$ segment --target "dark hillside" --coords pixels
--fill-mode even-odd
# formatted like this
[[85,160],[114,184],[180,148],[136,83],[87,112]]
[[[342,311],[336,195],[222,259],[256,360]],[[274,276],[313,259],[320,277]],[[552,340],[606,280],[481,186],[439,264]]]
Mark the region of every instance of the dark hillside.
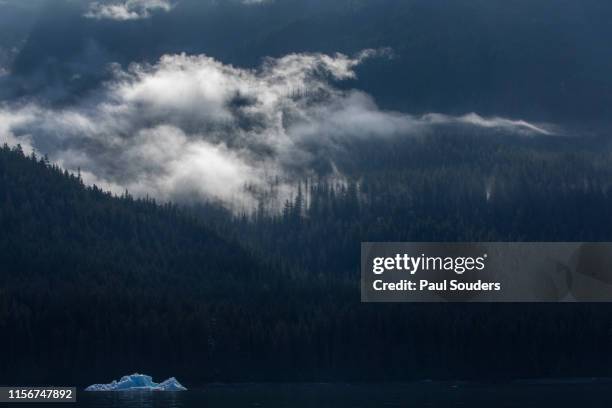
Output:
[[[39,159],[25,157],[18,149],[0,148],[0,359],[0,383],[87,384],[106,381],[137,370],[158,377],[176,375],[188,385],[219,381],[352,381],[430,379],[610,376],[612,311],[607,305],[484,305],[474,304],[402,305],[360,304],[357,273],[359,241],[371,239],[446,240],[610,239],[609,165],[605,154],[567,141],[554,148],[539,146],[537,140],[512,141],[502,138],[479,144],[483,139],[457,136],[433,139],[408,146],[397,145],[384,168],[398,167],[393,171],[373,167],[361,175],[360,185],[333,186],[323,181],[301,187],[302,194],[287,202],[281,214],[256,213],[253,217],[234,217],[220,209],[204,208],[208,222],[284,267],[281,274],[274,268],[264,268],[257,259],[172,206],[111,195],[83,185],[77,176],[67,174]],[[447,152],[447,166],[426,174],[441,151]],[[487,183],[493,175],[496,186],[487,197]],[[515,193],[520,186],[527,196]]]
[[[0,357],[0,383],[26,378],[32,381],[48,379],[59,370],[63,378],[70,377],[75,369],[81,371],[85,365],[103,371],[108,365],[138,368],[144,355],[163,352],[170,360],[201,346],[196,341],[206,342],[206,334],[192,333],[194,337],[180,340],[197,344],[175,344],[173,338],[181,324],[194,328],[197,324],[184,322],[192,314],[205,321],[199,329],[206,330],[207,305],[213,300],[221,302],[231,293],[235,303],[257,291],[257,279],[264,271],[263,266],[237,245],[225,241],[171,205],[159,205],[149,200],[134,200],[128,195],[115,197],[95,187],[85,187],[78,176],[67,173],[33,156],[26,158],[19,148],[10,149],[6,146],[0,149],[0,326],[3,353]],[[154,364],[164,364],[164,357],[159,357]]]

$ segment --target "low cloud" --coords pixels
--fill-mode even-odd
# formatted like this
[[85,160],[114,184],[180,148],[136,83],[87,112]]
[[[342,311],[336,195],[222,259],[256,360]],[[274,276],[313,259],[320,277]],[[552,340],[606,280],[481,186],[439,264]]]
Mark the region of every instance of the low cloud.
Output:
[[85,181],[118,192],[129,189],[133,194],[180,201],[214,199],[236,208],[253,207],[259,192],[265,191],[273,180],[281,196],[289,190],[293,178],[313,174],[316,164],[325,163],[333,170],[338,147],[359,139],[387,139],[421,134],[439,126],[467,126],[536,135],[551,133],[542,126],[501,118],[484,118],[475,114],[452,116],[437,114],[418,116],[381,110],[370,96],[358,90],[341,90],[333,83],[355,77],[354,68],[368,58],[388,54],[384,51],[367,50],[356,55],[291,54],[279,59],[268,59],[257,69],[243,69],[224,64],[207,56],[167,55],[154,65],[134,64],[126,70],[115,68],[112,81],[72,107],[52,108],[36,103],[3,105],[0,109],[0,139],[11,144],[21,143],[26,148],[49,154],[51,159],[67,169],[80,169]]
[[119,1],[111,0],[104,2],[95,2],[91,3],[88,11],[86,12],[85,17],[95,19],[108,19],[121,21],[142,19],[149,18],[154,12],[163,11],[168,12],[173,8],[173,4],[171,0],[125,0]]
[[514,120],[498,117],[485,118],[475,113],[472,113],[456,117],[440,114],[428,114],[422,117],[425,122],[436,124],[447,124],[451,123],[472,125],[484,128],[499,129],[506,129],[511,131],[544,135],[553,135],[552,131],[540,126],[521,120]]

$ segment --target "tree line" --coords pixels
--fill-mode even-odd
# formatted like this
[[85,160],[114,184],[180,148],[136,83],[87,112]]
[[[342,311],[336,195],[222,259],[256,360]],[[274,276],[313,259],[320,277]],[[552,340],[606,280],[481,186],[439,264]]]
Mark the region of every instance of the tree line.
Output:
[[359,293],[359,253],[361,241],[555,241],[610,240],[612,233],[610,178],[612,168],[599,141],[538,139],[464,134],[442,134],[426,138],[407,138],[382,146],[364,140],[345,147],[351,160],[337,162],[344,179],[331,179],[324,174],[295,181],[294,195],[276,212],[264,201],[252,212],[237,215],[211,203],[189,208],[105,192],[41,158],[7,146],[0,148],[0,353],[0,384],[86,384],[107,381],[135,370],[161,377],[175,375],[189,385],[215,381],[346,381],[469,378],[488,379],[518,377],[611,375],[609,349],[612,343],[612,308],[604,304],[540,305],[459,305],[361,304]]

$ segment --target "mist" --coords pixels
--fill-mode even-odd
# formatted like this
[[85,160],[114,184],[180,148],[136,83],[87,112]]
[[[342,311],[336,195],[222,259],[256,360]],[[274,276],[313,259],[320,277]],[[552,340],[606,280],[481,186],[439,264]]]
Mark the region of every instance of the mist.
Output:
[[496,117],[486,118],[473,113],[460,116],[429,114],[417,116],[379,108],[372,96],[357,89],[341,89],[336,83],[356,78],[355,68],[370,58],[387,59],[392,55],[388,49],[363,51],[353,56],[341,54],[290,54],[281,58],[268,58],[256,69],[237,68],[205,55],[167,54],[154,64],[132,64],[126,69],[111,65],[112,79],[103,83],[96,91],[70,105],[56,106],[29,99],[2,105],[0,135],[3,142],[22,145],[24,149],[48,155],[51,160],[72,171],[79,170],[85,182],[119,193],[129,190],[132,194],[182,202],[214,200],[233,208],[252,208],[256,203],[257,193],[266,190],[272,182],[276,183],[280,200],[289,194],[294,183],[306,177],[330,175],[338,171],[335,162],[349,160],[343,147],[360,140],[389,140],[427,134],[442,126],[467,126],[483,129],[501,130],[519,135],[551,135],[544,125]]

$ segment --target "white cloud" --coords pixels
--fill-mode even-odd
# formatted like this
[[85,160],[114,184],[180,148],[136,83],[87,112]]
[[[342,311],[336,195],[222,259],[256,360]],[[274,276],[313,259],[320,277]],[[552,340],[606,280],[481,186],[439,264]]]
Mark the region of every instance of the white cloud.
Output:
[[523,120],[513,120],[497,117],[485,118],[475,113],[470,113],[462,116],[456,117],[440,114],[429,114],[424,116],[423,119],[428,122],[435,124],[439,123],[444,124],[452,123],[472,125],[485,128],[490,128],[507,129],[517,131],[521,131],[525,133],[531,133],[545,135],[551,135],[552,131],[546,129]]
[[525,134],[550,134],[542,126],[501,118],[484,118],[475,114],[456,116],[431,114],[420,117],[379,109],[371,97],[357,90],[341,91],[332,82],[355,77],[354,68],[365,59],[381,53],[369,50],[356,55],[291,54],[279,59],[269,59],[258,69],[249,70],[226,65],[207,56],[166,55],[155,65],[133,65],[127,70],[117,70],[113,81],[76,106],[59,109],[46,108],[36,104],[0,107],[0,140],[13,144],[18,142],[49,155],[51,159],[72,170],[80,167],[84,180],[121,193],[126,187],[135,194],[175,200],[216,199],[230,205],[251,206],[254,202],[253,191],[266,190],[271,180],[281,180],[281,190],[286,190],[292,173],[309,174],[315,162],[327,161],[333,169],[335,146],[360,138],[384,139],[418,134],[440,125],[497,128]]
[[85,15],[86,18],[119,20],[121,21],[142,19],[150,17],[153,12],[162,11],[169,12],[173,7],[173,3],[169,0],[110,0],[103,2],[96,1],[91,3],[89,9]]
[[31,139],[29,133],[15,133],[15,129],[30,123],[35,120],[35,113],[32,109],[18,109],[14,111],[10,110],[0,109],[0,141],[2,144],[6,143],[11,146],[15,146],[20,143],[28,154],[33,151]]

